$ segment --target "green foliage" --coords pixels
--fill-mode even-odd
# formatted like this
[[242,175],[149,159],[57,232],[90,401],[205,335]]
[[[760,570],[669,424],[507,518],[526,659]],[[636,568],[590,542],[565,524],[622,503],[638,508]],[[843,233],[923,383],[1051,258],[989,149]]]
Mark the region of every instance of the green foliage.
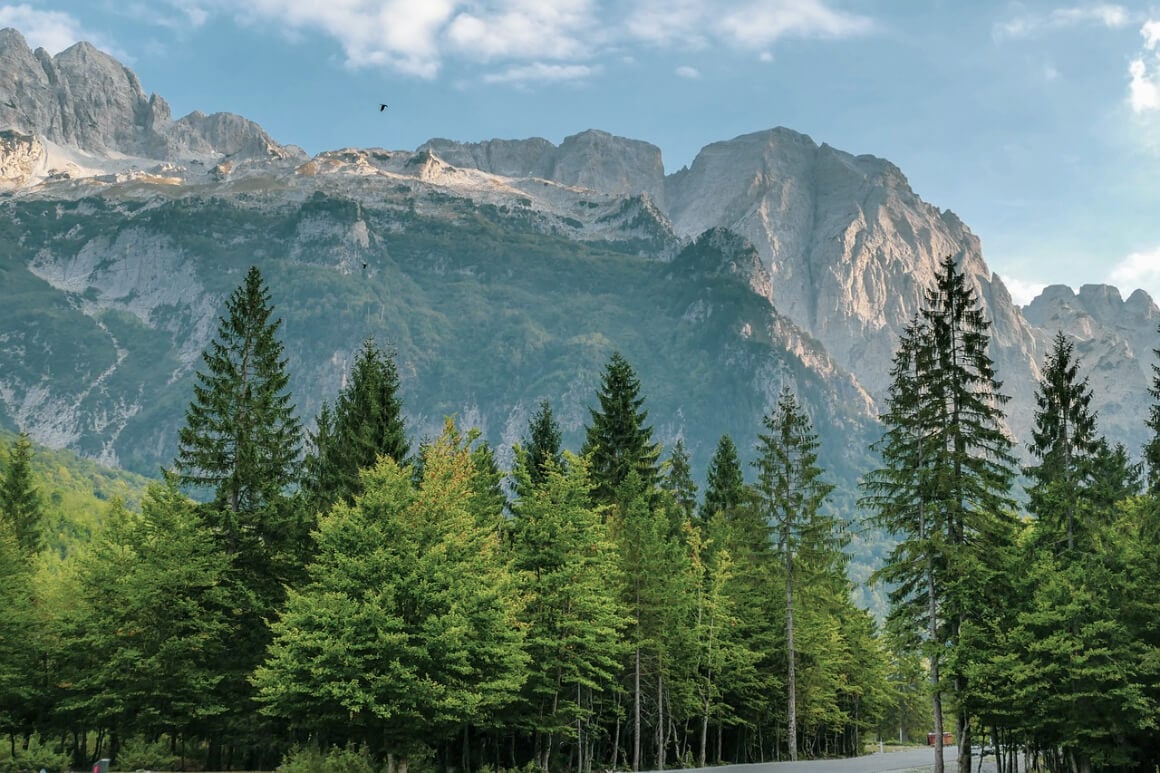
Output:
[[253,676],[265,712],[288,719],[293,726],[363,740],[377,751],[405,753],[422,741],[435,742],[453,736],[464,723],[484,723],[513,700],[522,683],[527,662],[517,618],[520,607],[495,529],[480,524],[471,508],[474,462],[458,431],[449,422],[442,437],[424,448],[422,479],[415,490],[409,472],[388,456],[363,475],[364,494],[352,506],[339,502],[321,521],[317,535],[318,553],[305,589],[291,592],[285,609],[274,626],[275,636],[266,661]]
[[620,661],[626,650],[623,633],[629,621],[619,596],[619,569],[615,546],[604,522],[589,502],[590,483],[586,461],[569,453],[562,467],[549,458],[541,469],[542,481],[533,482],[531,471],[537,468],[517,446],[517,487],[523,493],[513,506],[511,529],[514,563],[525,605],[521,619],[527,633],[525,648],[531,660],[517,721],[542,737],[538,761],[541,770],[549,770],[553,736],[569,740],[582,752],[592,725],[602,718],[596,714],[601,695],[614,689]]
[[[1153,401],[1150,407],[1147,422],[1147,428],[1152,432],[1144,449],[1144,458],[1148,476],[1147,480],[1149,493],[1160,496],[1160,346],[1152,351],[1156,361],[1151,365],[1153,375],[1149,393]],[[1160,323],[1157,327],[1157,334],[1160,335]]]
[[659,478],[658,459],[661,446],[652,443],[652,428],[646,424],[648,412],[643,409],[644,397],[640,395],[640,383],[628,361],[620,353],[613,353],[605,367],[598,398],[599,408],[590,408],[590,418],[583,453],[590,458],[595,501],[606,503],[613,502],[617,491],[632,473],[636,473],[640,485],[650,492]]
[[743,473],[736,446],[727,433],[719,439],[716,450],[709,464],[705,496],[700,512],[701,523],[706,523],[718,512],[729,512],[742,503],[746,495]]
[[398,392],[399,380],[393,356],[383,350],[369,337],[358,351],[352,366],[349,380],[336,399],[333,410],[325,403],[320,411],[314,438],[314,448],[306,467],[308,474],[303,486],[311,494],[312,506],[318,510],[325,510],[335,501],[342,500],[351,503],[360,491],[360,471],[374,466],[383,454],[404,465],[409,450]]
[[34,482],[32,470],[32,447],[28,434],[21,433],[12,446],[0,485],[0,518],[8,523],[22,552],[30,557],[38,553],[43,544],[43,509],[41,497]]
[[141,737],[132,737],[125,740],[118,749],[117,756],[113,764],[114,769],[126,771],[153,770],[181,770],[182,757],[171,750],[169,743],[164,740],[148,741]]
[[529,422],[528,435],[525,442],[528,479],[532,485],[542,484],[547,477],[547,469],[551,464],[559,468],[563,465],[562,446],[562,435],[558,424],[552,413],[551,404],[548,400],[542,400],[536,413]]
[[691,519],[695,514],[697,503],[697,488],[693,480],[688,452],[682,439],[678,438],[664,467],[660,484],[663,490],[672,496],[676,512],[682,520]]
[[334,746],[324,752],[316,746],[294,747],[284,757],[277,769],[283,773],[331,773],[336,770],[346,773],[379,773],[381,767],[375,763],[367,746],[349,743],[342,747]]
[[[962,622],[986,606],[984,586],[994,567],[990,564],[1011,538],[1013,460],[1010,441],[1002,430],[1004,397],[987,352],[990,326],[974,293],[950,256],[942,261],[934,286],[927,289],[922,310],[903,335],[892,366],[884,435],[877,445],[884,466],[865,476],[863,504],[870,510],[873,524],[899,536],[899,541],[881,570],[881,577],[894,585],[891,610],[915,634],[925,628],[926,654],[930,659],[936,735],[942,732],[941,695],[945,688],[939,666],[942,659],[953,665],[952,683],[957,693],[965,692],[970,652],[956,653]],[[958,701],[960,745],[970,746],[968,703]],[[966,765],[970,755],[960,755]]]
[[116,506],[79,572],[78,585],[82,604],[71,623],[68,687],[63,702],[65,709],[82,713],[128,736],[134,729],[152,738],[159,734],[205,734],[212,720],[227,710],[214,696],[223,676],[222,662],[233,630],[228,615],[228,598],[223,583],[229,569],[211,533],[200,520],[194,503],[184,497],[172,482],[152,487],[143,501],[140,517]]
[[[763,418],[766,433],[758,435],[758,456],[754,464],[758,471],[758,481],[754,488],[757,507],[772,529],[784,566],[787,672],[787,736],[790,761],[796,761],[798,756],[798,737],[797,710],[799,702],[796,667],[799,641],[795,641],[795,612],[794,591],[799,579],[814,573],[815,584],[834,583],[833,574],[842,577],[837,587],[845,589],[845,560],[840,551],[842,546],[837,521],[820,510],[833,485],[822,481],[823,470],[817,464],[818,439],[809,418],[803,413],[792,391],[783,388],[774,413]],[[801,700],[802,706],[816,716],[807,715],[805,727],[842,724],[839,715],[819,711],[818,701]],[[815,647],[802,649],[819,653],[834,646],[838,631],[831,627],[829,641],[818,641]],[[825,694],[828,700],[836,697],[836,680],[832,679],[827,686],[803,684]],[[819,635],[821,626],[832,626],[838,619],[828,617],[815,623],[818,627],[808,632]]]
[[60,749],[57,743],[44,740],[38,732],[28,736],[26,748],[22,743],[17,745],[16,754],[6,759],[0,756],[0,773],[36,773],[42,769],[51,773],[64,773],[70,769],[70,756]]
[[[198,372],[184,427],[179,431],[180,443],[175,468],[183,485],[211,489],[216,510],[252,516],[274,501],[292,484],[301,441],[299,425],[287,389],[288,379],[282,344],[276,336],[282,320],[272,320],[270,297],[257,267],[251,267],[243,283],[229,298],[214,341],[203,355],[205,369]],[[220,527],[228,550],[236,550],[245,526],[223,512]]]
[[1039,463],[1025,469],[1031,481],[1028,508],[1040,521],[1036,531],[1056,552],[1075,550],[1076,534],[1083,526],[1076,523],[1076,510],[1085,496],[1098,446],[1095,415],[1090,408],[1092,394],[1086,378],[1078,380],[1078,362],[1073,361],[1074,345],[1061,333],[1057,333],[1043,368],[1043,374],[1035,394],[1037,407],[1030,451]]

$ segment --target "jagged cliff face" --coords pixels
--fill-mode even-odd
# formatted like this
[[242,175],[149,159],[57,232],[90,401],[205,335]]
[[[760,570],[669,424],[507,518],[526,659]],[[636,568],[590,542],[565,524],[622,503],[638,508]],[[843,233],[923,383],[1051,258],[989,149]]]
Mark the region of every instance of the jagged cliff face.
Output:
[[[132,71],[84,43],[50,58],[10,30],[0,32],[0,207],[0,227],[12,248],[1,260],[0,309],[8,292],[37,300],[0,312],[0,421],[21,426],[42,440],[153,471],[166,458],[199,354],[212,336],[223,300],[249,264],[257,263],[282,301],[300,408],[305,419],[338,388],[351,353],[368,332],[397,346],[415,430],[437,432],[445,412],[479,424],[501,448],[518,438],[537,400],[550,398],[567,429],[580,432],[602,363],[613,348],[624,351],[656,390],[658,440],[681,438],[707,456],[726,430],[744,447],[783,383],[801,387],[814,416],[846,454],[874,428],[898,334],[916,311],[942,257],[956,255],[994,321],[992,353],[1008,394],[1011,430],[1024,438],[1032,422],[1035,378],[1056,326],[1080,340],[1104,426],[1138,448],[1157,309],[1142,292],[1123,302],[1113,290],[1048,291],[1023,313],[984,262],[979,241],[955,215],[921,201],[897,166],[871,156],[853,156],[783,128],[708,145],[688,168],[666,176],[658,147],[590,130],[555,144],[539,139],[462,143],[435,138],[414,152],[344,148],[309,158],[240,116],[192,114],[174,122],[163,99],[145,95]],[[493,378],[461,379],[449,365],[498,369]],[[56,340],[87,324],[92,327],[67,345]],[[42,321],[47,306],[60,309],[48,328]]]
[[146,96],[135,74],[110,56],[85,43],[78,43],[54,57],[41,48],[33,52],[16,30],[0,29],[0,127],[94,154],[116,153],[161,161],[173,161],[235,155],[281,157],[302,154],[297,149],[280,147],[256,124],[238,116],[223,114],[208,116],[195,113],[173,122],[168,104],[159,95]]
[[[1042,350],[1049,352],[1052,338],[1058,330],[1073,340],[1082,373],[1088,378],[1098,412],[1097,427],[1100,432],[1114,439],[1139,437],[1147,402],[1141,399],[1152,384],[1152,365],[1158,363],[1152,351],[1160,348],[1160,336],[1156,333],[1160,320],[1160,311],[1147,293],[1137,290],[1124,301],[1118,289],[1105,285],[1085,285],[1076,293],[1066,286],[1054,285],[1046,288],[1033,302],[1023,309],[1023,314],[1035,330]],[[1130,453],[1138,452],[1138,447],[1125,442]]]

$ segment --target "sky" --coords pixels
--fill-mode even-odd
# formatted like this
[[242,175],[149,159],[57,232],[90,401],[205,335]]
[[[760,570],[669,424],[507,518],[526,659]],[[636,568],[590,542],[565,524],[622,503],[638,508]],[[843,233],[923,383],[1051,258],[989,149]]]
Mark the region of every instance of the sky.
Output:
[[984,257],[1022,304],[1046,284],[1115,284],[1124,296],[1141,287],[1160,303],[1160,6],[1143,3],[974,0],[73,0],[0,1],[0,27],[10,26],[53,54],[82,39],[116,56],[136,73],[145,91],[165,97],[177,118],[192,111],[237,113],[258,122],[278,143],[299,145],[311,154],[343,147],[413,149],[436,136],[464,142],[542,137],[556,143],[590,127],[657,145],[670,173],[690,164],[704,145],[781,125],[851,153],[881,156],[899,166],[923,200],[956,213],[982,241]]

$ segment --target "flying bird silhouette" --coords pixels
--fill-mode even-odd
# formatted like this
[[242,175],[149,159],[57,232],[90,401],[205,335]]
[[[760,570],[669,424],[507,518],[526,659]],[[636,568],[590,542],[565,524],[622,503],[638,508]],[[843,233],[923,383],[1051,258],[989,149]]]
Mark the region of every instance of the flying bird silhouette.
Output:
[[386,104],[382,104],[381,102],[380,107],[380,112],[382,112],[389,106]]

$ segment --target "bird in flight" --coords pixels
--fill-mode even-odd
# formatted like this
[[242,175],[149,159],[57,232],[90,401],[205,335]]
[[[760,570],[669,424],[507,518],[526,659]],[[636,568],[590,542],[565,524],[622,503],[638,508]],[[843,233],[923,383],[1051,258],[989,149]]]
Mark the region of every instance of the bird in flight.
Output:
[[380,107],[380,112],[382,112],[389,106],[386,104],[382,104],[381,102]]

